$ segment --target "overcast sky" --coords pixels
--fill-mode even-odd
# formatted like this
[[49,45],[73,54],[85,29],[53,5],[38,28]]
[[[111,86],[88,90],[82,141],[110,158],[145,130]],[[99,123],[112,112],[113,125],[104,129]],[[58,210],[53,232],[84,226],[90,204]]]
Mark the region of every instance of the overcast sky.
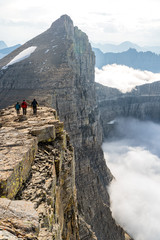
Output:
[[50,0],[0,0],[0,40],[4,40],[8,46],[19,43],[22,44],[42,32],[49,28],[53,21],[54,21],[62,15],[65,14],[69,15],[72,19],[75,25],[79,27],[82,31],[86,32],[91,42],[98,43],[116,43],[118,44],[124,41],[131,41],[142,46],[147,45],[153,46],[160,45],[160,13],[159,15],[160,4],[160,0],[111,0],[101,0],[97,1],[85,0],[78,1],[72,0],[64,1],[66,0],[60,0],[56,1]]

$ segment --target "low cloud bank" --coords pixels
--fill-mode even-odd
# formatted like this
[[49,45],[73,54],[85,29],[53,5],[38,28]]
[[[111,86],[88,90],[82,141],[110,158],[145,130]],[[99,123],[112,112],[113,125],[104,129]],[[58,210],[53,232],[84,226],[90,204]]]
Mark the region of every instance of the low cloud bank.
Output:
[[135,69],[122,65],[113,64],[111,65],[107,65],[105,66],[101,69],[96,68],[95,71],[95,81],[103,85],[110,87],[119,89],[121,92],[126,93],[124,92],[129,92],[137,86],[142,85],[147,83],[151,83],[160,80],[160,73],[155,73],[148,71],[135,70]]
[[119,137],[109,140],[103,144],[103,148],[107,164],[115,177],[110,186],[109,190],[111,201],[111,206],[114,217],[121,226],[136,240],[159,240],[160,232],[160,206],[159,208],[160,200],[160,147],[159,149],[160,141],[160,125],[149,122],[143,122],[132,119],[119,119],[118,122],[115,134]]

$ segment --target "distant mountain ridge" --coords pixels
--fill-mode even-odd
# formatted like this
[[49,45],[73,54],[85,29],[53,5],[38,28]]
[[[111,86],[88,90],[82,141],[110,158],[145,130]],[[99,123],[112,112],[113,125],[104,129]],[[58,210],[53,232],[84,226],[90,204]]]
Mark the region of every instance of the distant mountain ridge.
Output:
[[107,44],[103,44],[97,43],[99,44],[92,43],[92,47],[95,48],[99,48],[103,53],[110,52],[117,53],[129,50],[130,48],[134,48],[135,49],[139,52],[141,51],[144,52],[149,51],[153,52],[157,54],[160,54],[160,46],[146,46],[142,47],[136,44],[129,41],[125,41],[120,44],[116,45],[117,44],[111,44],[105,43]]
[[10,47],[7,47],[0,49],[0,59],[4,57],[16,49],[22,45],[18,44]]
[[137,52],[137,50],[135,49],[130,48],[129,50],[119,53],[103,53],[100,49],[94,48],[93,48],[94,53],[95,51],[96,61],[96,67],[101,68],[106,65],[110,64],[114,64],[125,65],[129,67],[131,67],[135,69],[146,70],[156,73],[159,73],[160,71],[160,55],[150,52],[151,51],[145,52]]
[[4,41],[0,41],[0,49],[7,48],[7,46],[5,42]]

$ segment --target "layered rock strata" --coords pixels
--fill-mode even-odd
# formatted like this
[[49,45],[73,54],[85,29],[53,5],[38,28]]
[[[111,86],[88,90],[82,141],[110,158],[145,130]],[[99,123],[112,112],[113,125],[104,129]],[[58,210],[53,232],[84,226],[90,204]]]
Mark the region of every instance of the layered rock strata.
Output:
[[[94,73],[95,57],[90,45],[87,35],[74,26],[71,19],[66,14],[52,24],[51,28],[45,32],[31,40],[0,61],[0,107],[4,107],[10,104],[23,99],[31,100],[36,97],[39,103],[44,103],[56,108],[62,122],[64,122],[65,128],[70,135],[72,143],[75,149],[76,171],[76,180],[78,203],[78,208],[82,225],[80,233],[82,239],[97,239],[102,240],[106,239],[111,240],[121,240],[125,239],[124,232],[115,222],[111,215],[109,196],[107,191],[107,187],[112,179],[112,175],[106,165],[101,147],[102,141],[102,129],[100,123],[100,115],[97,106],[95,91]],[[27,58],[10,65],[11,60],[23,51],[32,47],[36,50]]]
[[139,86],[135,87],[132,91],[124,94],[116,89],[111,88],[104,86],[100,84],[96,84],[96,91],[98,102],[99,109],[101,114],[101,122],[103,127],[103,131],[104,137],[107,137],[108,135],[114,127],[114,119],[118,117],[131,117],[136,118],[142,120],[149,120],[153,121],[158,122],[160,121],[160,82],[158,81],[150,84],[146,84]]
[[1,239],[32,239],[47,240],[54,239],[58,240],[63,239],[79,239],[79,232],[77,216],[77,205],[75,181],[75,173],[74,150],[70,143],[68,134],[64,131],[63,124],[57,118],[56,111],[50,108],[42,107],[38,109],[38,116],[33,115],[31,109],[28,110],[27,116],[16,116],[15,109],[11,107],[0,112],[1,118],[1,122],[0,135],[1,139],[0,148],[1,151],[0,172],[0,233]]

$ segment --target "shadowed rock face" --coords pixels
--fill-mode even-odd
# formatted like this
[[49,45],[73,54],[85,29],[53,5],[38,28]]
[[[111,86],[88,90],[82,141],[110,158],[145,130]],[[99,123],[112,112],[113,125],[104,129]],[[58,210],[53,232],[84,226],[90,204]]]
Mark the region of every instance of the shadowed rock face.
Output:
[[98,102],[99,109],[101,114],[101,122],[103,127],[103,131],[104,137],[107,137],[109,133],[113,128],[113,125],[109,123],[117,117],[132,117],[137,118],[141,120],[148,120],[156,122],[160,122],[160,82],[159,81],[149,84],[145,84],[137,87],[129,93],[124,94],[116,89],[107,87],[100,84],[96,84],[96,91]]
[[[56,108],[61,121],[64,121],[65,128],[69,133],[75,149],[76,171],[76,181],[78,201],[78,209],[81,216],[81,230],[80,235],[81,239],[97,239],[102,240],[106,239],[111,240],[121,240],[125,239],[123,230],[113,220],[109,206],[109,198],[107,190],[108,185],[112,179],[112,175],[106,165],[101,147],[102,141],[102,130],[99,121],[100,116],[97,107],[95,92],[94,72],[95,58],[85,33],[81,32],[78,28],[73,26],[73,22],[68,16],[64,15],[52,24],[51,28],[28,42],[0,61],[0,68],[4,69],[0,70],[0,107],[2,108],[8,105],[24,99],[30,100],[35,97],[39,103],[48,105]],[[7,64],[18,54],[31,46],[36,46],[36,49],[29,57],[6,68],[3,67]],[[83,223],[87,222],[86,227]]]

